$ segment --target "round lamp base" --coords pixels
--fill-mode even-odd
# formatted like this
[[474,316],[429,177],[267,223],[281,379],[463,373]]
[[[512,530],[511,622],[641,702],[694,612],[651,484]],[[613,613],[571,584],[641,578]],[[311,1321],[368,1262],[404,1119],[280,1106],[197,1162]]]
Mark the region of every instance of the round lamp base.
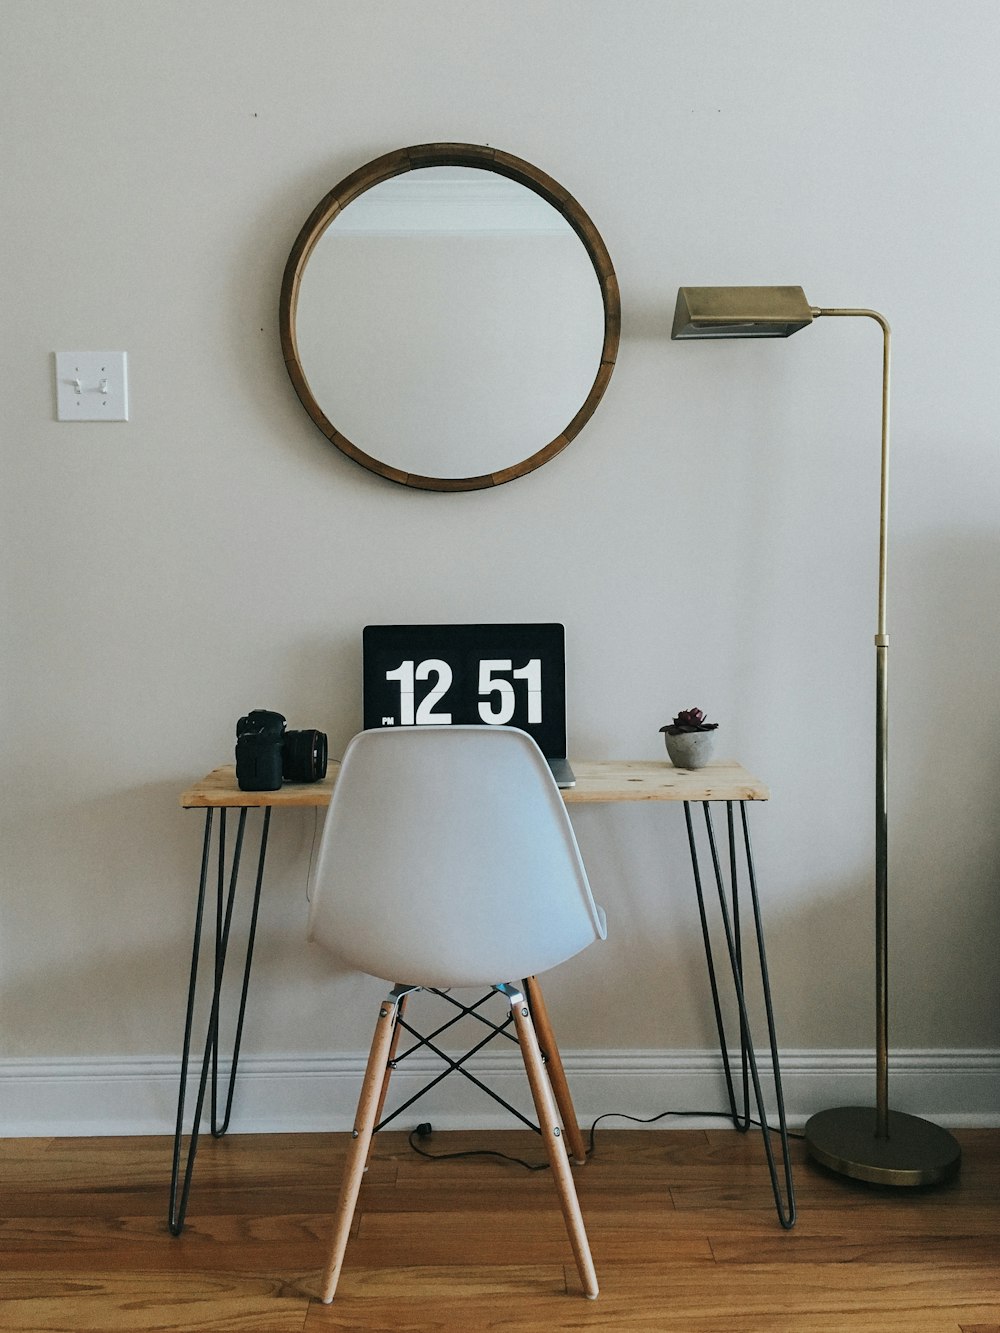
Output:
[[930,1122],[904,1113],[889,1111],[888,1116],[888,1137],[876,1137],[877,1114],[875,1108],[841,1107],[817,1113],[805,1125],[805,1143],[808,1154],[819,1163],[840,1174],[872,1183],[893,1186],[921,1186],[942,1183],[958,1173],[962,1150],[951,1134]]

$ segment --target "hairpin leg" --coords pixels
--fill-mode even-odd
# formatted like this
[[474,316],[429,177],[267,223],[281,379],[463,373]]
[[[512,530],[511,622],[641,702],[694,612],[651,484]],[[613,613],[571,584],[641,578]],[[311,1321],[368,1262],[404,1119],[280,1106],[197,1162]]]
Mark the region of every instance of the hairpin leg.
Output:
[[212,1001],[182,1183],[179,1175],[193,1023],[198,977],[208,869],[211,857],[213,810],[207,809],[205,827],[181,1063],[167,1224],[172,1235],[179,1236],[184,1226],[206,1092],[211,1079],[211,1133],[220,1138],[228,1129],[233,1101],[266,854],[270,812],[269,806],[264,813],[250,926],[243,969],[242,987],[223,1120],[218,1122],[219,1042],[220,1004],[248,810],[241,808],[226,893],[226,809],[220,811],[216,892],[216,934]]
[[788,1230],[795,1224],[796,1209],[778,1052],[762,924],[745,802],[740,802],[743,839],[768,1032],[783,1161],[784,1199],[776,1168],[747,1009],[743,980],[743,958],[740,928],[736,841],[732,802],[727,802],[731,912],[729,907],[709,802],[703,802],[707,834],[740,1021],[740,1042],[744,1105],[742,1115],[737,1107],[700,872],[697,847],[689,802],[683,803],[714,1008],[731,1114],[735,1127],[745,1133],[751,1123],[749,1089],[752,1084],[779,1223]]

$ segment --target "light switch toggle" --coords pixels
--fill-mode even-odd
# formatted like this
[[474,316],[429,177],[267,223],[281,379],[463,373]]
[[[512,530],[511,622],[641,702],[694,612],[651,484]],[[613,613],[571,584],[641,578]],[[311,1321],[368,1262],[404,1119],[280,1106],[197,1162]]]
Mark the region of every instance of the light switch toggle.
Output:
[[98,351],[94,352],[55,352],[56,416],[58,420],[89,420],[128,421],[127,358],[125,351]]

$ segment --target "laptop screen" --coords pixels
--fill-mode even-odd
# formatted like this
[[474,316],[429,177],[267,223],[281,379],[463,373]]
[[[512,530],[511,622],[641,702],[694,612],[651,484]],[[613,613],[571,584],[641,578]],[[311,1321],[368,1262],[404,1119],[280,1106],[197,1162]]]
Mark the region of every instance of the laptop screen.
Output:
[[547,759],[566,756],[565,685],[565,631],[560,623],[531,624],[366,626],[363,633],[363,728],[417,725],[487,724],[515,726],[531,734]]

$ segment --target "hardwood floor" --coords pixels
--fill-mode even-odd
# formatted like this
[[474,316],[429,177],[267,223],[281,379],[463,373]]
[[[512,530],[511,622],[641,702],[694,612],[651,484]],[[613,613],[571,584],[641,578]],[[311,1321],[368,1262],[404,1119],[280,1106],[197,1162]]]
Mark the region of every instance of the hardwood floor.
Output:
[[[759,1139],[726,1131],[598,1131],[595,1155],[575,1174],[602,1290],[597,1302],[583,1299],[550,1176],[489,1158],[431,1163],[414,1155],[402,1133],[378,1136],[336,1300],[326,1308],[312,1298],[325,1257],[346,1135],[236,1136],[202,1143],[186,1229],[180,1239],[169,1236],[165,1223],[170,1146],[166,1138],[0,1140],[3,1212],[0,1222],[0,1329],[20,1333],[80,1333],[96,1330],[186,1333],[318,1333],[322,1330],[597,1330],[724,1333],[1000,1333],[1000,1131],[960,1131],[964,1162],[959,1180],[936,1190],[882,1190],[838,1179],[805,1162],[796,1144],[797,1226],[782,1232],[774,1213]],[[434,1152],[489,1146],[542,1161],[537,1136],[518,1132],[434,1135],[427,1145]]]

